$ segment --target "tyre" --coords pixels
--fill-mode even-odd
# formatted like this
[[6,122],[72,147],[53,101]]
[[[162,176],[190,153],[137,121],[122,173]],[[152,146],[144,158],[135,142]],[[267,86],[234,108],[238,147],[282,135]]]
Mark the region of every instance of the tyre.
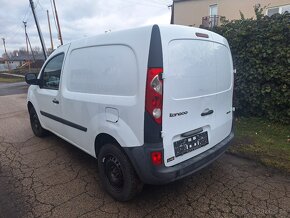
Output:
[[41,125],[38,117],[36,112],[34,108],[32,107],[29,111],[31,127],[35,136],[39,137],[43,137],[47,134],[47,130],[44,129]]
[[103,186],[108,193],[115,199],[119,201],[127,201],[131,199],[138,193],[142,190],[143,184],[138,177],[135,171],[128,158],[118,146],[111,144],[107,144],[101,147],[98,157],[98,166],[100,178]]

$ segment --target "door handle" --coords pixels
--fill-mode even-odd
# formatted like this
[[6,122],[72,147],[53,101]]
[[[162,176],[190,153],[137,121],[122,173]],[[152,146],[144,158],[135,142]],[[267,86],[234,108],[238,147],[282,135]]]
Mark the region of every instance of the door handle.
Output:
[[58,100],[54,98],[52,101],[54,104],[59,104],[59,101]]
[[201,116],[206,116],[214,113],[214,110],[212,110],[206,109],[205,111],[201,113]]

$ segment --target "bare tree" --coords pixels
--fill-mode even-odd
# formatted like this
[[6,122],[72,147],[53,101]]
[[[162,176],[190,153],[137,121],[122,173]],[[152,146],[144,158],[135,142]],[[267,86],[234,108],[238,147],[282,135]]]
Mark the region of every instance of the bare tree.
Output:
[[41,54],[42,52],[41,53],[41,48],[39,46],[35,46],[33,49],[34,54]]

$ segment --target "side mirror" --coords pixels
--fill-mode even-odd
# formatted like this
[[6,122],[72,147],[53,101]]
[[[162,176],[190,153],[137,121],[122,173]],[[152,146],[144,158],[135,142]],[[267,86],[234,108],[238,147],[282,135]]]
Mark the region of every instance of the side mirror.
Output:
[[38,78],[37,80],[37,75],[34,73],[27,73],[25,76],[25,80],[27,84],[32,85],[38,85],[40,84]]

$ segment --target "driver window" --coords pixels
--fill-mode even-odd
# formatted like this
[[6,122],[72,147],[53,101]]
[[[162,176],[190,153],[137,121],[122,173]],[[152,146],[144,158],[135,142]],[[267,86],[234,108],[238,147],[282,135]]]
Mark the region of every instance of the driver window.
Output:
[[53,89],[58,90],[59,88],[60,76],[63,62],[64,56],[64,54],[62,53],[52,58],[46,65],[43,71],[42,76],[42,88],[49,89]]

